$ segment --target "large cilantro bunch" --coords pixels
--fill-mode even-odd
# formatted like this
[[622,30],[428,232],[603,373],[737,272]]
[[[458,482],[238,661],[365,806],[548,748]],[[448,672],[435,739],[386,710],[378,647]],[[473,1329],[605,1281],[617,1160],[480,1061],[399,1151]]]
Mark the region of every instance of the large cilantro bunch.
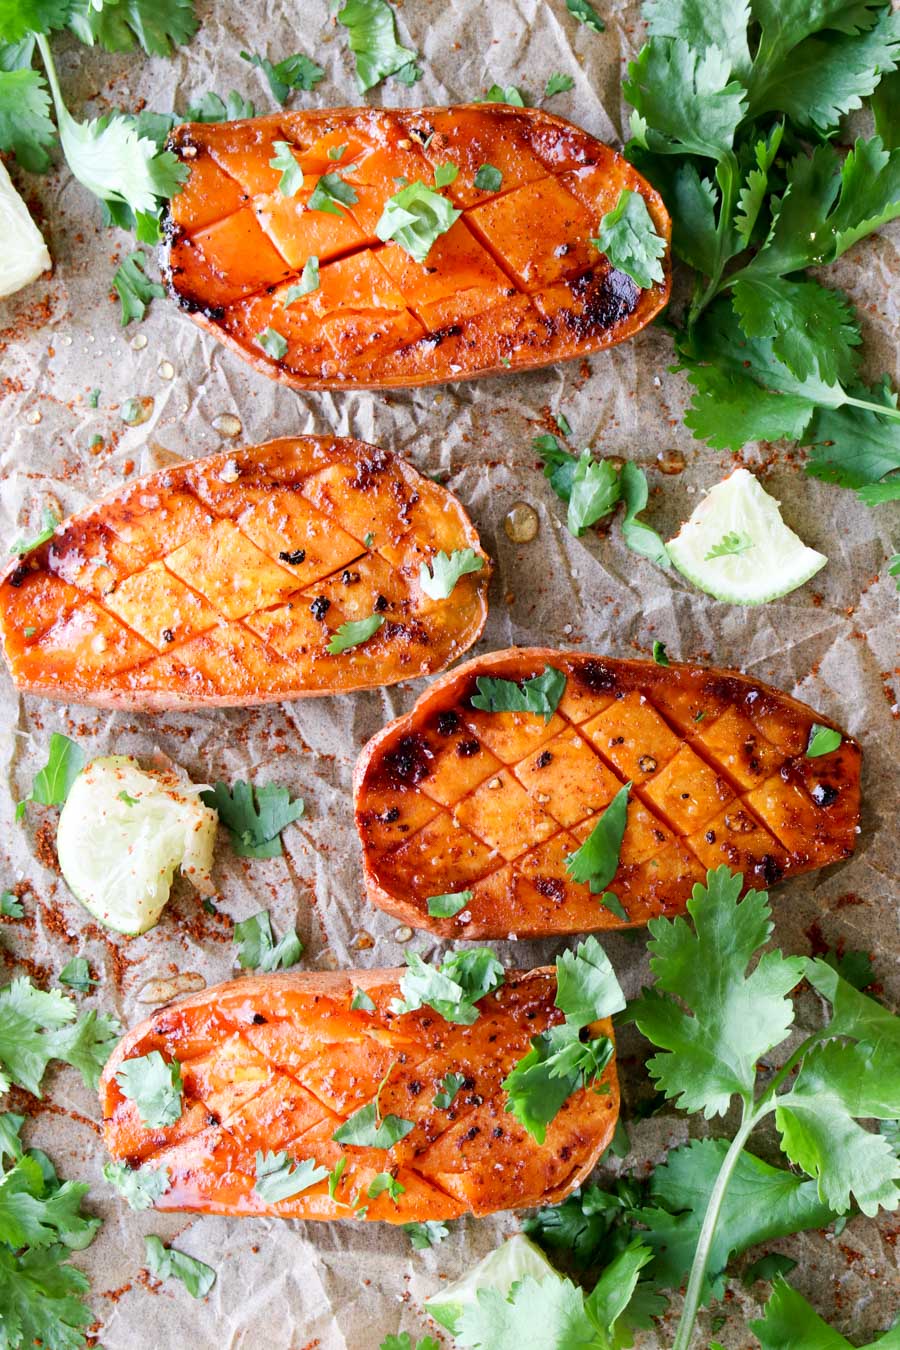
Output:
[[[858,374],[861,335],[857,317],[844,295],[807,275],[806,268],[831,264],[863,237],[900,215],[900,156],[895,71],[900,61],[900,14],[878,0],[811,5],[805,0],[765,0],[698,6],[686,0],[645,0],[650,38],[630,67],[623,89],[633,108],[628,155],[661,191],[673,218],[673,250],[693,272],[693,290],[675,338],[679,362],[695,389],[687,420],[695,435],[718,448],[739,448],[747,441],[789,439],[811,447],[807,473],[857,490],[868,504],[900,497],[900,414],[896,396],[883,382],[867,388]],[[844,116],[872,95],[878,135],[858,139],[845,156],[831,143]]]
[[[113,53],[140,48],[149,55],[169,55],[176,46],[189,41],[199,26],[192,0],[29,0],[16,4],[0,2],[0,150],[13,152],[24,168],[40,173],[50,168],[50,150],[59,142],[73,176],[101,200],[106,222],[134,229],[145,243],[157,238],[156,218],[163,202],[179,191],[188,171],[171,152],[162,149],[140,119],[115,112],[80,122],[66,108],[48,38],[56,30],[67,29],[86,45],[97,43]],[[46,74],[33,67],[36,51]]]

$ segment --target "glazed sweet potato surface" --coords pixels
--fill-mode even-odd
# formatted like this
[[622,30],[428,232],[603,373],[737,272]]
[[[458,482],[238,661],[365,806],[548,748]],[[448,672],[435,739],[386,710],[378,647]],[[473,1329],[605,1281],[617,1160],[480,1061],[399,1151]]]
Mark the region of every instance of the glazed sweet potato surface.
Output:
[[[174,130],[170,147],[191,171],[184,189],[170,203],[164,263],[170,290],[182,307],[264,373],[298,387],[381,387],[426,384],[539,366],[600,350],[631,336],[649,322],[668,300],[668,261],[665,282],[643,291],[592,245],[602,215],[614,207],[623,187],[643,196],[659,233],[669,239],[669,222],[661,198],[621,156],[572,124],[542,111],[489,104],[410,110],[344,109],[289,113],[224,124],[187,124]],[[456,165],[459,176],[441,191],[463,215],[435,242],[424,263],[417,262],[395,242],[380,243],[375,231],[386,201],[398,192],[398,179],[433,186],[436,167]],[[331,212],[308,207],[319,179],[337,173],[356,200]],[[281,171],[271,165],[277,141],[290,144],[304,183],[292,196],[280,191]],[[318,288],[294,301],[289,296],[310,256],[319,261]],[[287,344],[282,357],[264,352],[258,337],[270,328]],[[486,164],[503,174],[497,190],[476,186],[476,174]]]
[[[564,1104],[540,1146],[507,1111],[502,1079],[528,1050],[531,1038],[563,1018],[555,1007],[556,973],[551,967],[508,974],[502,988],[479,1002],[480,1016],[470,1027],[449,1023],[428,1007],[396,1016],[390,1010],[403,970],[383,970],[281,975],[243,979],[214,988],[162,1010],[126,1035],[104,1070],[100,1090],[106,1145],[115,1159],[167,1169],[171,1184],[156,1206],[163,1209],[314,1219],[347,1218],[366,1205],[365,1218],[399,1222],[438,1220],[557,1201],[585,1178],[610,1140],[619,1111],[614,1060],[603,1074],[604,1093],[581,1087]],[[180,1063],[184,1087],[180,1120],[164,1129],[145,1129],[133,1102],[123,1096],[115,1077],[123,1061],[155,1051]],[[284,1151],[300,1163],[309,1158],[330,1171],[345,1163],[333,1197],[325,1179],[292,1198],[268,1205],[255,1189],[257,1151]],[[394,1114],[414,1127],[388,1150],[336,1143],[331,1136],[351,1114],[373,1101],[378,1092],[381,1118]],[[394,1201],[387,1192],[371,1199],[365,1195],[373,1177],[389,1170],[406,1190]],[[465,1083],[445,1110],[433,1104],[448,1072],[461,1076]],[[375,1011],[351,1010],[355,990],[363,990]],[[612,1035],[609,1023],[595,1023],[597,1034]]]
[[[476,659],[434,682],[409,714],[386,727],[364,749],[356,769],[356,816],[363,849],[368,896],[373,903],[411,924],[454,937],[545,936],[634,925],[682,911],[694,885],[720,864],[744,873],[748,886],[768,887],[787,875],[837,862],[853,852],[859,816],[860,749],[846,736],[836,751],[812,760],[805,755],[812,724],[829,721],[787,695],[733,672],[683,665],[662,666],[544,649],[513,649]],[[632,785],[618,869],[609,886],[628,914],[627,924],[567,872],[565,860],[585,841],[613,797],[628,780]],[[478,710],[471,705],[478,675],[521,681],[540,674],[548,664],[566,674],[565,690],[554,716]],[[427,898],[468,891],[473,895],[455,918],[430,918]]]
[[[0,582],[0,634],[14,681],[21,690],[84,703],[145,708],[256,703],[384,685],[440,669],[474,643],[486,619],[489,566],[460,578],[448,600],[431,600],[419,586],[420,568],[440,551],[479,547],[477,535],[460,503],[447,491],[387,452],[351,439],[301,436],[175,466],[128,485],[58,528],[52,539],[10,566]],[[385,621],[367,641],[333,656],[326,650],[339,626],[375,615]]]

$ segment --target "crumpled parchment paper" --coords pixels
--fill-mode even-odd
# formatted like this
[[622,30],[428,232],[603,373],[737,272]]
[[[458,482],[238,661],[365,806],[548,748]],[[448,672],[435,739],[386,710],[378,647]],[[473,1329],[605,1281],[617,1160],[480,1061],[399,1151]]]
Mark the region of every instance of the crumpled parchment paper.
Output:
[[[42,180],[12,169],[44,229],[55,271],[0,306],[0,537],[11,540],[55,502],[68,514],[137,473],[225,448],[212,422],[222,413],[239,417],[247,444],[301,431],[351,434],[398,450],[427,472],[441,472],[471,513],[497,565],[489,623],[477,651],[535,642],[641,656],[660,638],[673,656],[740,668],[798,695],[847,727],[865,747],[864,812],[857,855],[848,863],[790,881],[773,893],[777,942],[792,953],[843,944],[871,951],[884,995],[895,1006],[900,986],[896,877],[897,596],[883,562],[897,547],[896,508],[867,509],[850,493],[803,477],[797,454],[767,447],[740,456],[782,502],[785,519],[831,562],[807,587],[777,603],[749,610],[722,605],[625,550],[618,533],[575,540],[562,527],[563,513],[536,465],[530,439],[564,411],[575,443],[635,458],[648,469],[652,492],[649,517],[666,538],[735,459],[694,442],[681,423],[686,384],[670,372],[671,342],[658,327],[613,351],[543,372],[412,392],[296,394],[255,374],[167,303],[156,301],[146,321],[123,330],[109,293],[114,266],[132,242],[100,227],[98,206],[64,169]],[[85,954],[102,982],[81,1004],[113,1011],[128,1025],[152,1011],[140,998],[148,981],[186,973],[211,985],[236,974],[230,924],[267,906],[278,934],[295,924],[306,944],[303,967],[399,964],[406,948],[396,921],[371,909],[363,899],[350,793],[353,762],[363,741],[416,697],[414,686],[252,710],[201,710],[192,715],[111,713],[17,697],[0,674],[1,882],[23,894],[25,919],[2,921],[3,981],[24,969],[50,983],[71,956]],[[97,1103],[72,1069],[50,1071],[42,1103],[20,1095],[2,1104],[33,1112],[25,1137],[49,1150],[63,1176],[90,1180],[89,1207],[106,1221],[94,1244],[74,1259],[91,1277],[98,1338],[107,1349],[375,1350],[387,1332],[436,1333],[419,1305],[443,1280],[456,1278],[518,1226],[514,1215],[458,1223],[441,1247],[413,1253],[403,1232],[359,1223],[310,1224],[132,1213],[102,1180]],[[189,887],[180,885],[158,928],[131,941],[95,928],[51,866],[55,811],[31,807],[24,826],[13,823],[14,802],[27,791],[54,728],[77,738],[89,754],[166,752],[198,781],[241,777],[283,783],[307,799],[306,817],[285,831],[283,860],[236,860],[221,830],[216,868],[222,918],[206,915]],[[468,101],[496,83],[518,85],[538,102],[551,72],[570,73],[576,86],[546,105],[604,139],[620,144],[624,112],[619,79],[643,37],[637,4],[599,4],[608,24],[603,36],[575,23],[561,0],[408,0],[401,10],[401,40],[422,52],[425,78],[411,90],[389,81],[368,97],[388,105]],[[294,94],[292,108],[359,103],[345,31],[334,27],[326,1],[201,0],[202,29],[171,61],[107,55],[55,37],[60,76],[72,108],[182,108],[208,90],[239,90],[265,112],[273,107],[263,76],[238,57],[242,48],[280,58],[303,49],[328,71],[314,94]],[[774,1244],[801,1262],[791,1280],[841,1329],[868,1341],[896,1312],[898,1222],[854,1219],[838,1239],[819,1232]],[[829,276],[860,305],[868,375],[898,374],[900,232],[894,227],[856,247]],[[194,1302],[178,1284],[154,1285],[143,1268],[143,1235],[155,1233],[215,1266],[219,1277],[207,1301]],[[745,1319],[758,1313],[767,1286],[734,1282],[733,1298],[704,1315],[698,1345],[712,1334],[734,1350],[755,1344]],[[687,1119],[668,1109],[631,1127],[632,1154],[598,1170],[647,1169],[688,1134]],[[647,979],[644,934],[610,936],[605,943],[629,996]],[[619,1039],[625,1108],[649,1094],[642,1039],[629,1030]],[[542,523],[536,541],[517,548],[502,530],[505,513],[519,499],[534,504]],[[503,959],[523,965],[554,959],[558,944],[497,943]],[[154,400],[149,421],[127,428],[118,409],[130,396]],[[665,477],[654,466],[659,453],[682,451],[685,471]],[[643,1348],[670,1345],[674,1320],[637,1340]],[[417,934],[411,945],[429,957],[441,944]],[[764,1136],[753,1146],[772,1157]]]

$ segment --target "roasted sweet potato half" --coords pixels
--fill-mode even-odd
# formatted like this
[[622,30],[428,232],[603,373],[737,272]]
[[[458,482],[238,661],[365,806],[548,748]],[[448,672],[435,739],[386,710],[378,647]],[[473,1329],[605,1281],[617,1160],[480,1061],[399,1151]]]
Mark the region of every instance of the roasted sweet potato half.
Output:
[[[592,245],[601,217],[615,206],[624,187],[643,196],[659,234],[668,241],[671,225],[660,197],[623,157],[572,124],[542,111],[489,104],[412,110],[350,109],[289,112],[229,124],[185,124],[174,131],[169,146],[191,172],[184,189],[170,202],[163,261],[170,292],[195,320],[268,375],[299,388],[412,386],[537,367],[595,352],[628,338],[650,322],[669,300],[669,261],[664,282],[643,291]],[[380,242],[376,229],[386,204],[405,182],[435,187],[435,170],[457,167],[456,179],[439,190],[459,216],[436,240],[422,263],[395,241]],[[299,296],[296,291],[309,258],[318,259],[318,285]]]
[[[433,683],[411,711],[371,739],[358,761],[355,779],[356,814],[370,901],[411,924],[452,937],[543,936],[642,925],[651,917],[682,912],[694,885],[720,864],[744,874],[747,886],[768,887],[789,875],[845,859],[853,851],[859,816],[860,748],[845,735],[836,751],[813,759],[805,756],[813,723],[832,725],[801,702],[735,672],[537,649],[512,649],[469,662]],[[617,870],[607,885],[627,918],[572,878],[566,861],[588,839],[602,814],[626,782],[632,783]],[[553,713],[485,711],[473,705],[480,677],[523,683],[550,666],[565,677],[563,692]],[[429,914],[429,897],[465,896],[456,914],[442,919]]]
[[[508,973],[501,988],[479,1002],[480,1016],[470,1027],[447,1022],[429,1007],[399,1015],[391,1011],[402,969],[251,977],[213,988],[160,1011],[125,1036],[104,1070],[100,1091],[106,1145],[116,1160],[167,1170],[170,1184],[156,1204],[161,1209],[312,1219],[351,1218],[363,1206],[366,1219],[398,1223],[449,1218],[557,1202],[586,1177],[611,1139],[618,1113],[618,1092],[614,1061],[605,1069],[600,1087],[576,1089],[549,1126],[542,1146],[507,1112],[502,1080],[529,1049],[531,1038],[563,1018],[555,1006],[556,972],[552,967]],[[145,1128],[135,1102],[124,1097],[115,1075],[128,1060],[154,1052],[179,1063],[183,1085],[180,1118],[164,1128]],[[294,1197],[268,1203],[258,1192],[256,1153],[284,1152],[299,1165],[309,1159],[332,1174],[343,1164],[332,1195],[324,1177]],[[332,1136],[354,1113],[376,1101],[381,1121],[392,1115],[404,1123],[405,1135],[389,1148],[335,1142]],[[388,1171],[403,1189],[402,1193],[367,1196],[373,1178]],[[435,1105],[449,1073],[463,1081],[447,1105]],[[610,1023],[597,1022],[594,1034],[612,1036]]]
[[[52,538],[10,565],[0,580],[0,633],[13,680],[24,691],[81,703],[146,709],[260,703],[385,685],[440,670],[475,642],[486,619],[489,565],[460,577],[448,599],[432,599],[422,588],[422,565],[430,578],[435,555],[469,549],[481,556],[478,537],[461,504],[447,491],[384,450],[350,439],[300,436],[181,464],[130,484],[59,526]],[[330,653],[339,628],[366,620],[378,629],[346,650]]]

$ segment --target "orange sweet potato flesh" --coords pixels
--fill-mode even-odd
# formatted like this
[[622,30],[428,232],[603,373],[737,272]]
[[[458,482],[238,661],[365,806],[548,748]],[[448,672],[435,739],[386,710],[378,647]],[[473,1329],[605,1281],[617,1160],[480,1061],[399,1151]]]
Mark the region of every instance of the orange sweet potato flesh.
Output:
[[[652,917],[683,912],[694,885],[720,864],[744,875],[747,887],[765,888],[787,876],[843,860],[853,852],[859,820],[861,751],[846,734],[837,750],[812,760],[804,755],[813,722],[831,727],[829,720],[789,696],[737,673],[685,664],[660,665],[545,649],[511,649],[468,662],[433,683],[410,713],[389,725],[365,746],[355,773],[356,819],[362,844],[368,896],[372,903],[412,925],[455,938],[553,935],[643,925]],[[627,913],[627,922],[569,876],[564,860],[582,844],[617,791],[629,780],[632,785],[618,869],[608,886]],[[549,723],[534,713],[482,712],[470,704],[479,675],[521,682],[542,673],[547,664],[566,674],[565,691]],[[427,898],[470,891],[472,899],[452,918],[429,917]]]
[[[428,1007],[398,1016],[390,1011],[391,1000],[400,997],[401,970],[348,971],[254,977],[226,983],[163,1009],[126,1035],[103,1071],[100,1092],[106,1146],[115,1159],[168,1169],[171,1184],[156,1208],[236,1215],[268,1215],[307,1219],[349,1218],[364,1204],[367,1219],[396,1223],[449,1219],[559,1201],[589,1174],[614,1132],[619,1100],[614,1060],[603,1074],[604,1092],[580,1088],[565,1103],[540,1146],[507,1111],[501,1081],[528,1050],[531,1038],[563,1018],[555,1007],[556,975],[552,967],[507,973],[503,987],[479,1002],[480,1015],[471,1027],[449,1023]],[[180,1063],[184,1086],[181,1118],[167,1128],[145,1129],[134,1104],[123,1096],[114,1076],[124,1060],[155,1051]],[[254,1189],[256,1151],[283,1151],[298,1162],[311,1158],[331,1171],[344,1159],[345,1168],[332,1198],[325,1179],[290,1199],[267,1205]],[[331,1136],[352,1113],[371,1102],[386,1077],[379,1099],[380,1112],[414,1122],[414,1129],[389,1150],[336,1143]],[[388,1170],[406,1190],[394,1201],[387,1192],[371,1200],[365,1194],[374,1176]],[[465,1083],[446,1110],[433,1105],[448,1072],[461,1076]],[[375,1011],[350,1009],[355,990],[363,990]],[[612,1036],[611,1024],[598,1021],[593,1033]]]
[[[537,109],[477,104],[412,110],[346,109],[294,112],[222,124],[185,124],[174,131],[169,146],[191,171],[186,186],[170,203],[163,262],[171,294],[196,321],[270,377],[300,388],[419,386],[542,366],[605,349],[637,333],[667,304],[670,281],[668,254],[663,282],[643,291],[590,242],[625,187],[643,196],[659,234],[668,241],[671,225],[661,198],[624,158],[569,122]],[[375,231],[386,201],[398,192],[397,178],[433,186],[435,167],[456,164],[459,174],[442,192],[463,215],[433,245],[424,263],[417,262],[395,242],[380,243]],[[334,214],[307,206],[320,177],[338,172],[357,198]],[[271,167],[276,142],[288,142],[303,174],[303,185],[291,196],[279,191],[280,170]],[[319,287],[289,304],[284,304],[310,256],[319,260]],[[497,191],[478,188],[474,178],[484,164],[499,170],[503,179]],[[266,354],[258,339],[271,328],[288,344],[284,356]]]
[[[0,638],[16,686],[23,691],[80,703],[141,709],[252,704],[387,685],[442,669],[475,642],[485,622],[490,568],[461,577],[448,600],[431,600],[420,588],[420,570],[437,552],[480,547],[476,532],[459,502],[448,491],[381,449],[349,438],[292,437],[178,465],[127,485],[59,527],[52,539],[9,566],[0,579]],[[382,614],[383,625],[364,643],[332,656],[326,646],[342,624]]]

